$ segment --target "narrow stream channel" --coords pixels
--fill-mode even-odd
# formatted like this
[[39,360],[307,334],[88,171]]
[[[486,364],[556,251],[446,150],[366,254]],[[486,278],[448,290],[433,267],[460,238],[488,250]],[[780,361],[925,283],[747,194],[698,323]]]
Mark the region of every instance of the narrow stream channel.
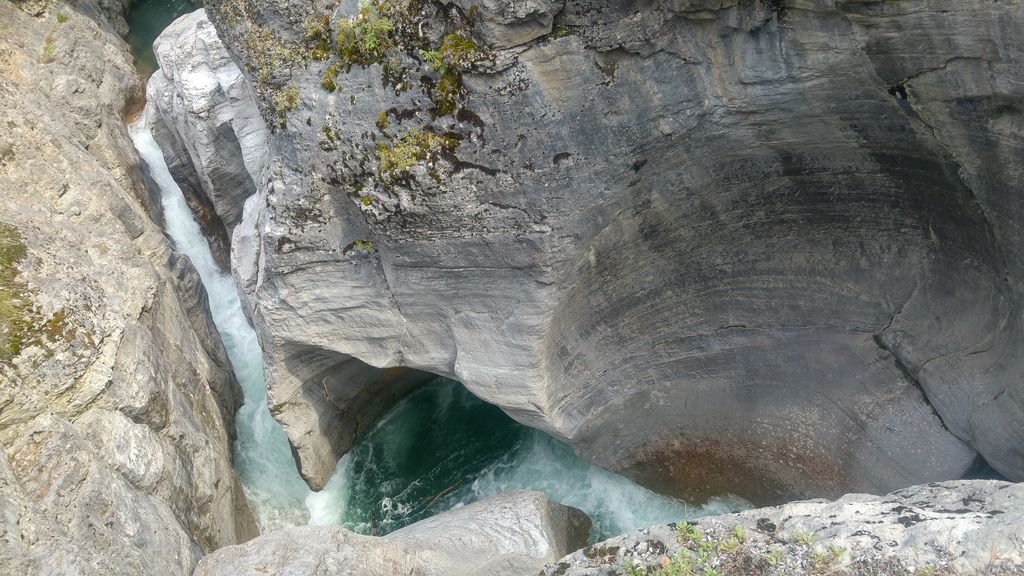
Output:
[[127,22],[129,29],[127,39],[131,47],[135,66],[143,80],[147,79],[158,67],[152,46],[154,41],[165,28],[177,18],[193,11],[199,7],[190,0],[133,0],[131,8],[127,15]]
[[268,410],[261,352],[255,333],[243,315],[235,282],[231,276],[219,269],[211,253],[208,243],[188,206],[180,189],[171,176],[159,146],[153,138],[144,113],[130,127],[130,134],[137,150],[148,166],[152,177],[160,189],[167,231],[176,249],[190,258],[206,289],[213,318],[243,392],[244,403],[236,415],[237,440],[234,449],[235,465],[262,531],[305,523],[307,516],[305,500],[309,490],[297,471],[285,434]]

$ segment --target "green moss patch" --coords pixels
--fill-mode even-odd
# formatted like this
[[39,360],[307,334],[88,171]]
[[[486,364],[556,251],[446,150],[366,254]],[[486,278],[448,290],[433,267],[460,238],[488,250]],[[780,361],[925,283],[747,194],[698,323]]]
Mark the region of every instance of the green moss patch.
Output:
[[441,153],[454,150],[460,143],[456,139],[427,132],[409,132],[392,145],[381,144],[378,149],[381,176],[392,180],[405,173],[411,168],[420,162],[438,157]]
[[8,361],[20,353],[32,325],[32,306],[27,287],[24,283],[18,280],[17,264],[26,257],[26,249],[17,228],[8,224],[0,223],[0,361]]
[[279,126],[285,128],[287,114],[296,110],[300,101],[300,94],[298,86],[291,86],[275,93],[272,98],[272,102],[273,108],[277,116]]

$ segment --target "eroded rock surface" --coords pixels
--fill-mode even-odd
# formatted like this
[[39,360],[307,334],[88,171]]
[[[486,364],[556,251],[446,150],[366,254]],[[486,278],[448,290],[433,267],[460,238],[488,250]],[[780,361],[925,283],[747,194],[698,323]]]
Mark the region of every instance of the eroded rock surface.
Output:
[[202,9],[180,18],[163,31],[153,46],[160,68],[147,83],[147,101],[152,104],[150,123],[173,176],[181,185],[200,220],[217,251],[218,259],[227,267],[230,232],[241,219],[244,201],[267,181],[269,132],[257,106],[249,84],[221,42]]
[[[637,575],[672,562],[680,566],[689,558],[697,573],[703,573],[702,563],[722,574],[832,574],[838,576],[891,576],[1000,574],[1005,575],[1024,574],[1024,545],[1019,528],[1024,522],[1024,485],[993,481],[959,481],[911,487],[880,497],[853,493],[833,502],[818,500],[795,502],[772,508],[755,509],[736,514],[697,519],[682,530],[676,525],[651,527],[589,546],[545,567],[542,576],[601,576],[626,573],[625,566],[632,564]],[[701,563],[696,552],[703,550],[709,561]]]
[[241,395],[211,320],[203,288],[189,261],[174,252],[153,218],[160,218],[159,201],[145,190],[123,119],[128,103],[141,92],[126,44],[120,39],[122,3],[0,2],[0,227],[0,543],[0,571],[4,574],[187,575],[203,553],[250,538],[258,532],[231,464],[232,419]]
[[[1019,0],[1000,2],[793,0],[689,0],[682,2],[483,2],[477,10],[424,1],[416,13],[393,16],[394,46],[383,52],[314,59],[358,8],[353,1],[298,10],[279,0],[254,6],[230,0],[212,0],[207,9],[254,84],[273,132],[270,185],[248,208],[235,234],[235,264],[265,351],[272,399],[304,403],[304,355],[359,360],[378,367],[410,367],[452,377],[519,420],[568,440],[582,456],[659,489],[693,497],[729,491],[762,502],[856,491],[881,493],[912,484],[960,477],[982,455],[997,471],[1024,480],[1021,282],[1024,277],[1020,156],[1024,151],[1024,10]],[[303,463],[303,473],[318,486],[331,470]],[[288,430],[298,450],[326,438]]]
[[195,576],[256,576],[264,573],[282,576],[305,576],[333,574],[358,574],[362,576],[391,576],[398,574],[413,576],[516,576],[536,573],[546,563],[582,546],[586,541],[591,521],[581,511],[549,501],[539,492],[513,490],[421,521],[383,537],[362,536],[336,526],[306,526],[285,529],[266,534],[243,545],[225,548],[204,558],[196,569]]

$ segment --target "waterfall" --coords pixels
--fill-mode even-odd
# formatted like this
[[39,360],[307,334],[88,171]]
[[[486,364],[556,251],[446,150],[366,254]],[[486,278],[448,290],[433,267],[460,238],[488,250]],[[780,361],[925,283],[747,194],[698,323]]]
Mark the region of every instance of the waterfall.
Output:
[[717,498],[700,508],[652,492],[632,482],[581,460],[569,447],[536,430],[524,428],[495,407],[482,402],[457,383],[440,378],[402,400],[378,422],[365,438],[338,462],[336,472],[323,491],[313,494],[299,475],[285,434],[268,410],[261,352],[255,333],[243,315],[234,279],[217,267],[206,240],[171,175],[144,115],[129,128],[132,139],[161,191],[167,231],[176,249],[190,257],[206,288],[213,318],[243,391],[244,403],[236,417],[235,464],[248,498],[263,531],[305,523],[338,524],[362,533],[387,532],[426,517],[502,491],[520,488],[540,490],[551,499],[583,510],[594,520],[591,542],[645,526],[748,508],[749,504],[737,498]]
[[251,506],[263,531],[305,523],[308,513],[304,502],[310,490],[299,475],[285,434],[268,410],[261,351],[255,333],[244,316],[233,277],[220,269],[213,258],[209,246],[180,189],[171,176],[160,148],[153,138],[144,112],[130,127],[130,135],[141,157],[148,165],[152,177],[160,189],[167,231],[176,250],[188,256],[199,274],[207,292],[212,315],[243,393],[244,403],[236,415],[237,438],[234,448],[235,465]]

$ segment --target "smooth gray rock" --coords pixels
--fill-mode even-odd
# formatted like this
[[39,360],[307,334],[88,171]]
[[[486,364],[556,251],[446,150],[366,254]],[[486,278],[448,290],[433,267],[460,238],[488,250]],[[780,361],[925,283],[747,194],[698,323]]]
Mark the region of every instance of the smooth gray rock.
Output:
[[240,220],[245,200],[267,181],[268,143],[269,132],[257,107],[249,84],[218,38],[215,29],[206,17],[205,10],[200,9],[177,20],[162,32],[153,45],[160,68],[148,81],[147,92],[155,135],[176,178],[185,182],[198,181],[201,195],[210,203],[229,234]]
[[0,212],[0,240],[5,254],[0,264],[0,575],[186,575],[204,552],[246,540],[258,532],[232,465],[233,418],[242,396],[213,325],[202,285],[190,261],[175,253],[146,208],[154,198],[143,189],[136,156],[124,123],[127,107],[142,91],[127,48],[107,12],[124,9],[122,3],[48,2],[38,15],[33,4],[0,2]]
[[391,576],[398,574],[413,576],[516,576],[536,573],[546,563],[586,543],[590,520],[581,511],[549,501],[539,492],[513,490],[421,521],[382,537],[362,536],[336,526],[307,526],[290,528],[269,533],[242,545],[225,548],[203,558],[193,576],[243,576],[269,574],[280,576],[305,576],[335,574],[350,574],[364,576]]
[[553,0],[456,0],[452,2],[472,17],[489,46],[496,48],[509,48],[523,44],[545,35],[551,32],[555,15],[563,9],[564,2]]
[[594,544],[547,566],[541,576],[601,576],[623,573],[628,562],[639,568],[660,567],[664,561],[679,554],[696,559],[695,551],[710,544],[733,541],[736,547],[717,548],[711,555],[720,574],[829,574],[837,576],[918,576],[924,574],[967,575],[981,574],[1024,575],[1024,541],[1019,530],[1024,521],[1024,485],[993,481],[959,481],[911,487],[880,497],[853,493],[833,502],[821,500],[804,501],[721,516],[701,518],[689,523],[702,533],[698,538],[682,536],[676,526],[654,526]]
[[[264,350],[273,402],[306,384],[299,361],[310,349],[383,367],[404,366],[452,377],[519,420],[565,439],[585,458],[658,489],[695,498],[729,491],[760,503],[856,491],[881,493],[916,483],[962,477],[979,455],[1010,479],[1024,479],[1024,391],[1021,318],[1024,259],[1020,157],[1024,151],[1024,11],[1020,2],[945,1],[723,0],[608,2],[569,1],[553,23],[562,31],[491,55],[462,78],[466,94],[461,114],[430,119],[430,72],[414,50],[390,55],[409,68],[410,91],[384,85],[381,65],[355,66],[338,76],[339,92],[325,92],[320,79],[332,60],[272,69],[255,88],[266,115],[277,118],[270,102],[289,86],[299,87],[300,102],[272,137],[271,184],[251,205],[235,241],[236,264]],[[247,16],[216,0],[207,6],[227,43],[251,77],[261,67],[244,39],[266,30],[282,42],[299,42],[305,17],[282,2],[269,2]],[[380,173],[380,147],[424,129],[459,136],[458,147],[426,156],[398,178]],[[435,45],[445,32],[445,15],[427,8],[418,30]],[[480,45],[503,46],[484,25],[473,30]],[[512,3],[486,3],[515,20]],[[291,434],[296,447],[326,440]],[[325,472],[302,465],[306,476],[323,481]]]

